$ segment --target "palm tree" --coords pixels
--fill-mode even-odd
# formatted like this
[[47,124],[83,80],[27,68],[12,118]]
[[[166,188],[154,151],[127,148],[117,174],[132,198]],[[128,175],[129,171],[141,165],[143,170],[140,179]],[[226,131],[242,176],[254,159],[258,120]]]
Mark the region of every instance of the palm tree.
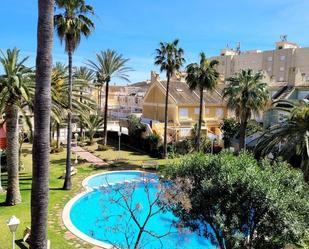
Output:
[[85,120],[83,120],[86,127],[89,135],[90,143],[92,145],[95,143],[94,138],[94,136],[99,129],[101,128],[104,123],[104,119],[101,117],[97,115],[88,115],[88,116],[83,119]]
[[24,102],[29,102],[31,93],[29,88],[33,79],[33,74],[31,70],[24,65],[28,57],[24,58],[20,60],[19,55],[20,51],[15,48],[13,49],[8,49],[6,52],[0,51],[0,63],[3,68],[4,74],[0,76],[0,110],[4,112],[7,130],[7,139],[9,142],[7,148],[8,183],[7,187],[6,202],[7,205],[15,205],[21,203],[21,197],[19,187],[19,126],[18,122],[19,118],[19,111]]
[[269,99],[269,94],[267,88],[267,84],[262,82],[263,76],[261,72],[255,73],[250,69],[246,70],[243,70],[235,75],[227,79],[227,85],[223,91],[223,98],[226,99],[228,108],[235,111],[236,116],[240,122],[239,141],[239,150],[243,149],[245,144],[245,140],[247,124],[250,119],[253,113],[259,114],[262,110],[263,111],[267,104]]
[[217,71],[215,67],[219,62],[216,60],[207,60],[205,53],[202,52],[200,55],[200,63],[192,63],[187,66],[187,75],[186,80],[189,87],[191,91],[198,89],[199,91],[200,99],[198,128],[197,133],[196,150],[200,152],[200,143],[201,131],[203,112],[203,105],[204,89],[211,91],[215,89],[219,77],[219,73]]
[[304,173],[305,179],[308,183],[309,179],[309,100],[303,100],[296,102],[286,100],[282,100],[274,103],[275,107],[273,109],[277,111],[282,111],[287,113],[287,118],[283,122],[273,125],[266,130],[259,139],[255,149],[255,154],[261,156],[265,156],[272,152],[276,157],[280,156],[287,160],[289,160],[296,155],[301,157],[301,164],[300,166]]
[[87,64],[94,72],[96,76],[96,83],[102,86],[105,84],[105,95],[104,118],[104,145],[108,144],[107,143],[107,120],[108,104],[109,88],[109,84],[112,78],[119,78],[128,82],[129,82],[129,77],[128,72],[132,71],[132,68],[125,66],[129,60],[124,58],[121,54],[118,54],[115,50],[111,50],[106,50],[96,54],[96,61],[88,60]]
[[[51,87],[52,99],[52,119],[56,126],[57,138],[57,144],[58,148],[60,144],[59,138],[60,132],[60,126],[64,118],[67,114],[67,110],[68,102],[67,93],[69,88],[68,77],[66,71],[66,65],[60,63],[56,63],[55,67],[53,68],[52,75]],[[87,96],[83,96],[83,89],[90,89],[91,87],[90,82],[84,79],[79,79],[79,77],[86,77],[75,73],[74,74],[74,84],[72,90],[72,113],[76,113],[81,119],[85,116],[96,109],[95,102]]]
[[65,83],[67,78],[67,67],[64,63],[56,62],[55,66],[53,68],[52,72],[51,85],[52,103],[51,124],[55,125],[57,141],[57,148],[60,148],[60,127],[65,115],[62,106],[59,108],[57,108],[57,103],[67,99],[67,97],[63,89]]
[[50,147],[49,140],[51,104],[51,96],[50,87],[51,83],[52,61],[53,31],[53,22],[54,0],[38,0],[38,7],[39,11],[38,16],[36,72],[36,85],[34,103],[34,129],[33,152],[33,160],[31,198],[31,244],[30,248],[35,249],[47,249],[47,228],[49,181],[49,159]]
[[165,107],[164,130],[164,148],[163,155],[166,159],[167,155],[167,128],[168,116],[167,118],[168,112],[168,105],[169,89],[169,85],[171,77],[177,72],[178,72],[185,61],[183,57],[184,52],[182,48],[178,48],[178,46],[179,40],[177,39],[169,43],[161,42],[159,46],[161,47],[157,49],[156,48],[155,65],[161,66],[160,67],[160,71],[166,73],[167,82],[166,89]]
[[64,182],[63,189],[67,190],[71,188],[71,143],[72,133],[71,129],[72,111],[72,66],[72,57],[74,52],[77,48],[81,40],[81,36],[88,37],[91,33],[94,28],[94,24],[88,16],[94,14],[92,6],[85,4],[85,0],[56,0],[55,2],[58,9],[59,13],[54,16],[54,24],[59,38],[61,42],[64,41],[65,43],[65,50],[68,54],[68,67],[69,71],[68,78],[69,82],[68,103],[68,109],[67,146],[66,169],[65,181]]
[[[77,68],[74,74],[74,78],[75,78],[80,81],[84,81],[85,84],[89,86],[90,86],[90,83],[92,83],[94,79],[94,75],[92,71],[93,70],[91,70],[84,66],[82,66]],[[80,117],[80,134],[83,135],[83,122],[81,114]],[[83,88],[81,88],[80,91],[80,101],[82,104],[83,100]]]

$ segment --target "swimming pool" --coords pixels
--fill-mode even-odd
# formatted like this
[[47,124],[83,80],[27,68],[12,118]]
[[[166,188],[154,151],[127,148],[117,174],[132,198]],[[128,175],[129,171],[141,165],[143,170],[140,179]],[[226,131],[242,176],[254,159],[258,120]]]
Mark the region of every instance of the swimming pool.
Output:
[[[141,225],[147,216],[151,202],[156,198],[159,193],[158,177],[154,174],[148,174],[138,171],[119,171],[117,172],[110,172],[93,176],[85,180],[82,184],[89,190],[78,196],[69,202],[64,210],[63,216],[65,225],[77,236],[91,243],[108,248],[111,245],[115,245],[121,248],[127,248],[129,243],[131,248],[135,241],[139,231],[138,226],[132,218],[124,200],[120,198],[126,189],[133,189],[133,191],[128,192],[131,203],[126,197],[126,201],[133,207],[135,217]],[[151,217],[145,227],[146,232],[142,233],[141,248],[146,249],[157,249],[161,248],[170,249],[202,249],[211,249],[216,248],[208,240],[186,229],[180,229],[177,226],[177,219],[171,212],[159,210],[159,206],[155,205],[152,212],[161,211]],[[125,242],[129,239],[132,242]]]

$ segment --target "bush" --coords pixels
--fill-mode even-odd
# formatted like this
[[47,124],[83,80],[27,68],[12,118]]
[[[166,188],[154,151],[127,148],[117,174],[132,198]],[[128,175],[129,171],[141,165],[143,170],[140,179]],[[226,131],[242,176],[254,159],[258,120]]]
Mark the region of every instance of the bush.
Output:
[[51,148],[51,152],[49,153],[53,154],[63,152],[64,150],[63,146],[58,147],[60,148],[54,147]]
[[98,145],[97,151],[107,151],[109,148],[107,145],[99,144]]
[[194,145],[192,140],[190,139],[184,139],[184,140],[176,142],[175,145],[175,153],[178,154],[184,155],[189,153],[193,151],[194,149]]
[[257,162],[251,154],[241,154],[237,157],[227,153],[222,153],[218,155],[206,155],[201,153],[187,156],[177,163],[165,168],[164,175],[168,182],[168,191],[173,197],[167,200],[168,206],[180,220],[182,224],[202,234],[220,248],[260,248],[275,249],[282,248],[288,244],[294,244],[302,239],[309,230],[309,187],[304,181],[301,172],[290,168],[288,164],[281,162],[276,162],[272,164],[268,161]]

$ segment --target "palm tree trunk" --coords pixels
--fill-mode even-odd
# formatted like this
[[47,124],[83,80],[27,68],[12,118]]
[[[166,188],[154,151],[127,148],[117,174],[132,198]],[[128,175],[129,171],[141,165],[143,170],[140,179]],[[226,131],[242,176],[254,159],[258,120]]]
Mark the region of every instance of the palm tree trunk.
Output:
[[39,11],[38,24],[36,70],[36,87],[34,103],[34,128],[33,151],[33,168],[32,172],[33,176],[32,180],[31,201],[31,244],[30,248],[35,249],[47,249],[47,225],[49,182],[49,155],[50,151],[49,136],[49,129],[51,109],[51,97],[50,88],[51,82],[52,60],[53,32],[53,24],[54,0],[38,0],[38,6]]
[[247,125],[247,121],[241,121],[240,125],[239,138],[239,150],[240,152],[243,148],[244,150],[245,144],[246,131]]
[[7,139],[9,142],[7,146],[7,164],[8,172],[7,170],[8,176],[7,191],[6,198],[6,205],[10,205],[12,206],[21,203],[21,198],[19,186],[19,138],[18,115],[18,106],[14,104],[9,104],[6,108],[6,119],[7,135]]
[[[83,124],[82,117],[80,114],[80,135],[83,140]],[[80,98],[80,102],[83,103],[83,96],[82,98],[83,94],[82,90],[83,90],[81,87],[81,92],[80,93],[81,97]]]
[[72,117],[72,51],[68,51],[68,56],[69,64],[68,62],[69,76],[69,93],[68,100],[69,98],[68,104],[68,108],[67,127],[67,146],[66,165],[66,170],[65,179],[63,187],[64,190],[70,190],[71,188],[71,149],[72,131],[71,127]]
[[53,131],[52,133],[53,129],[52,124],[52,119],[51,117],[50,124],[50,134],[49,132],[50,136],[50,145],[52,143],[53,139]]
[[167,158],[168,153],[167,152],[167,132],[168,116],[168,106],[169,90],[170,77],[171,76],[167,75],[167,84],[166,91],[165,104],[165,108],[164,125],[164,146],[163,157],[166,158]]
[[203,109],[203,89],[201,86],[200,91],[200,95],[199,116],[197,135],[197,139],[196,148],[197,151],[200,152],[200,148],[201,132],[202,125]]
[[57,147],[59,150],[60,146],[60,125],[57,121],[56,128],[56,137]]
[[108,144],[107,143],[107,118],[108,106],[108,102],[109,86],[109,81],[106,81],[105,98],[104,116],[104,145]]

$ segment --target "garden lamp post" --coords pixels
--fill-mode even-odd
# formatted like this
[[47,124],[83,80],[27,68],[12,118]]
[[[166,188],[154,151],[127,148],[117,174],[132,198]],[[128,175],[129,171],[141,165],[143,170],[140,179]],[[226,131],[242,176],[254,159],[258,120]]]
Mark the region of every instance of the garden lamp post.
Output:
[[0,147],[0,192],[3,192],[2,184],[1,179],[1,173],[2,175],[1,166],[2,153],[2,149]]
[[12,238],[12,248],[15,249],[15,240],[16,232],[17,228],[20,223],[20,221],[17,217],[13,216],[8,220],[7,221],[7,226],[9,227],[10,231],[11,232],[13,237]]
[[[78,133],[74,133],[75,141],[76,142],[75,145],[77,151],[78,142]],[[79,164],[78,163],[77,152],[76,150],[75,152],[75,165]]]

